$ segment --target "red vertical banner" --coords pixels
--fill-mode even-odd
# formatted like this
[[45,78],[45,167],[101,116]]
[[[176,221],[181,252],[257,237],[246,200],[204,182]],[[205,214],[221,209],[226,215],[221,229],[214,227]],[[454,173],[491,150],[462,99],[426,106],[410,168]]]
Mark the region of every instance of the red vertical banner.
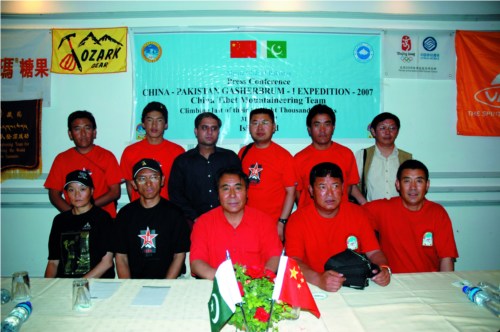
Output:
[[455,41],[457,60],[456,82],[457,86],[457,134],[472,136],[500,136],[500,32],[457,31]]

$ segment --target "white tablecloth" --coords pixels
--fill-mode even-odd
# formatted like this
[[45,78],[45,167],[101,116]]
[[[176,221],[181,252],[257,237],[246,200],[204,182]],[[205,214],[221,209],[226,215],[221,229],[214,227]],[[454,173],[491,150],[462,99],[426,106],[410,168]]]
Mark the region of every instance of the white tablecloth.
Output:
[[[302,311],[299,319],[295,321],[282,321],[279,325],[280,331],[429,331],[498,331],[500,327],[500,318],[495,317],[489,311],[470,302],[460,289],[452,285],[453,281],[467,280],[473,283],[487,281],[498,285],[500,281],[500,271],[473,271],[469,272],[404,274],[394,275],[389,287],[381,287],[373,283],[362,291],[343,287],[338,293],[327,293],[310,284],[311,291],[325,293],[326,299],[316,299],[321,315],[320,320],[308,312]],[[207,305],[213,282],[205,280],[91,280],[90,289],[97,282],[120,282],[119,286],[113,295],[106,299],[93,299],[93,305],[89,312],[82,313],[74,312],[71,308],[72,279],[54,279],[32,278],[31,284],[33,311],[32,315],[22,328],[22,332],[35,331],[186,331],[210,331],[209,317]],[[171,286],[162,304],[157,306],[133,305],[133,300],[144,285],[151,286]],[[3,319],[14,305],[11,301],[1,306]],[[2,277],[2,288],[10,289],[10,279]],[[223,331],[235,331],[234,327],[226,325]]]

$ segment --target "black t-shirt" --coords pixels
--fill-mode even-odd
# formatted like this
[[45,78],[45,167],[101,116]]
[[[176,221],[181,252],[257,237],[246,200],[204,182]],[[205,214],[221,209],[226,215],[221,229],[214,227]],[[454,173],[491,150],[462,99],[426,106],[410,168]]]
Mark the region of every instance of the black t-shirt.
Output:
[[160,203],[151,208],[144,208],[140,203],[140,199],[133,201],[120,209],[115,222],[115,252],[127,255],[131,278],[142,279],[164,279],[171,264],[175,253],[189,252],[190,246],[190,230],[181,210],[177,206],[161,197]]
[[[81,277],[98,265],[107,252],[112,252],[112,220],[109,214],[100,208],[94,206],[88,211],[79,215],[74,215],[71,210],[59,214],[54,219],[49,238],[49,260],[59,260],[56,277],[63,278],[77,278]],[[101,278],[115,278],[114,265],[101,276]]]

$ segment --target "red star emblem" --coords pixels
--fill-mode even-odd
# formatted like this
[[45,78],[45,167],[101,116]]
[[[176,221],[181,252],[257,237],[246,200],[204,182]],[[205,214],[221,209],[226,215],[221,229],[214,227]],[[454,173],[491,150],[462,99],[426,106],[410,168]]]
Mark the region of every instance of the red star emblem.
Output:
[[143,239],[143,243],[141,247],[142,248],[146,247],[149,248],[155,248],[155,243],[154,245],[153,239],[159,235],[157,234],[151,234],[149,227],[147,227],[146,233],[141,235],[141,234],[137,236]]
[[261,166],[260,168],[257,162],[252,166],[254,167],[249,167],[250,175],[249,173],[249,178],[252,179],[260,180],[260,174],[259,174],[263,169]]

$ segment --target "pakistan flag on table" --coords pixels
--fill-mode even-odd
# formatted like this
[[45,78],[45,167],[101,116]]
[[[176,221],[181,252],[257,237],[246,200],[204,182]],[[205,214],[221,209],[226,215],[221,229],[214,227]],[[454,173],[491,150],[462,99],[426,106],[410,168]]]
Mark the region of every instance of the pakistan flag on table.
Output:
[[208,305],[210,319],[211,329],[212,332],[217,332],[221,330],[224,325],[234,313],[236,309],[235,305],[242,302],[242,300],[231,260],[228,259],[219,266],[216,272],[214,280],[212,293]]

